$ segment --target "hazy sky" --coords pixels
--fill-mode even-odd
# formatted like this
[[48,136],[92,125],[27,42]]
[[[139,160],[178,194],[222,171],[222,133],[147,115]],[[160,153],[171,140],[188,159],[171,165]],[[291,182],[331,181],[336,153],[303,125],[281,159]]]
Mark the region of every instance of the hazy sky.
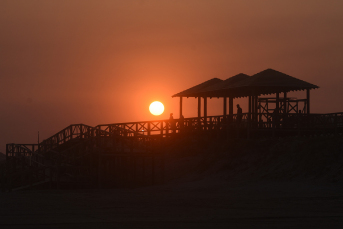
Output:
[[[82,123],[94,126],[98,124],[159,119],[168,119],[170,111],[178,115],[178,98],[171,99],[171,95],[214,77],[224,79],[242,72],[251,75],[269,67],[317,85],[321,88],[311,91],[311,111],[322,113],[343,111],[343,104],[341,100],[343,81],[343,1],[315,0],[241,0],[237,1],[223,0],[172,0],[134,0],[104,0],[100,1],[74,0],[0,0],[0,102],[1,106],[0,121],[0,151],[4,152],[6,143],[36,143],[38,129],[41,134],[41,139],[46,138],[71,124]],[[166,108],[165,113],[157,118],[149,113],[148,106],[154,99],[163,102]],[[184,101],[185,117],[196,116],[196,99],[190,98]],[[209,115],[222,114],[221,100],[213,99],[209,101]]]

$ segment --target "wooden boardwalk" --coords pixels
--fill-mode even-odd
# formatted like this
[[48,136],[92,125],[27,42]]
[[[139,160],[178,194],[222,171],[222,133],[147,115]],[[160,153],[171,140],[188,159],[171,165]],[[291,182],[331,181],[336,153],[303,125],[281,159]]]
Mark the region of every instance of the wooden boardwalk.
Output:
[[52,136],[37,144],[6,144],[6,172],[8,180],[2,182],[5,189],[19,188],[44,183],[49,183],[50,187],[58,187],[63,183],[76,184],[101,187],[106,186],[128,186],[139,183],[142,185],[163,182],[163,157],[162,150],[164,142],[175,137],[196,137],[200,135],[206,135],[227,138],[284,137],[298,135],[305,135],[312,136],[316,135],[339,134],[343,133],[343,113],[317,114],[281,114],[277,116],[262,114],[244,114],[239,122],[236,115],[199,117],[179,119],[107,124],[100,125],[93,127],[82,124],[70,125]]

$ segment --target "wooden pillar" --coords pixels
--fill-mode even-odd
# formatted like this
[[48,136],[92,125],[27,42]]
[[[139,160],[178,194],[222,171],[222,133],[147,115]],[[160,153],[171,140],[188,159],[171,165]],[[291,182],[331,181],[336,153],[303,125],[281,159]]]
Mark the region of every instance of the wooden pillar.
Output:
[[204,97],[204,121],[205,131],[207,127],[207,97]]
[[307,110],[306,108],[307,111],[307,114],[310,114],[310,89],[307,89],[306,92],[307,108],[306,106]]
[[201,97],[198,97],[198,118],[202,117],[201,116]]
[[[274,128],[277,128],[279,125],[279,93],[276,93],[276,108],[275,108],[276,110],[275,114],[273,118],[277,119],[276,120],[272,122],[274,123]],[[273,134],[274,136],[274,133]]]
[[251,118],[251,102],[252,98],[251,100],[251,95],[249,95],[249,100],[248,113],[248,122],[250,122]]
[[180,113],[179,114],[179,118],[183,117],[182,116],[182,97],[180,97],[180,107],[179,111]]
[[284,114],[288,113],[288,109],[286,108],[288,108],[287,97],[287,92],[284,92]]
[[223,100],[223,114],[225,120],[227,113],[227,97],[224,97]]
[[276,111],[279,112],[279,93],[276,93]]
[[253,96],[255,95],[251,96],[251,120],[254,120],[255,106],[255,96]]
[[254,108],[255,116],[255,120],[257,123],[258,119],[258,96],[255,96],[255,110]]
[[251,107],[252,117],[252,121],[254,121],[255,113],[255,96],[252,96],[251,101]]
[[233,97],[229,97],[229,121],[232,122],[233,120]]

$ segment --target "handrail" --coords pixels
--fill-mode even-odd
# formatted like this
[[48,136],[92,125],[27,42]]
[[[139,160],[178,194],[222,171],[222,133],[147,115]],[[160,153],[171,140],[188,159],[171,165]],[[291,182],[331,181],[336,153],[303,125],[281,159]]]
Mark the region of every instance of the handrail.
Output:
[[[343,127],[343,112],[338,113],[316,114],[307,114],[289,113],[286,115],[282,113],[275,115],[268,113],[250,113],[250,120],[248,112],[242,114],[241,124],[238,123],[237,114],[223,116],[223,115],[201,117],[193,117],[181,119],[169,119],[148,121],[134,122],[103,124],[98,125],[94,127],[82,124],[76,124],[70,125],[62,130],[41,142],[38,147],[31,151],[33,152],[38,150],[47,151],[74,139],[86,139],[98,137],[112,137],[122,144],[132,147],[133,141],[140,144],[144,144],[155,139],[155,137],[165,137],[174,133],[179,133],[183,131],[192,131],[222,129],[231,126],[252,127],[265,128],[269,128],[277,126],[287,128],[294,128],[339,127]],[[24,147],[31,146],[38,144],[7,144],[6,149],[6,154],[11,157],[15,153],[29,153],[30,149]]]

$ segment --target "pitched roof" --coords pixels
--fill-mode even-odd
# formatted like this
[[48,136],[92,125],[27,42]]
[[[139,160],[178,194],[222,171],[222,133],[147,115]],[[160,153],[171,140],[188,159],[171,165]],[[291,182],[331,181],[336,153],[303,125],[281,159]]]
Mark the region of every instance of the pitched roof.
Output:
[[250,76],[247,75],[243,73],[240,73],[225,80],[217,84],[208,87],[200,93],[203,96],[215,97],[219,97],[228,96],[232,91],[231,87],[232,88],[234,88],[236,84],[249,78]]
[[197,96],[205,97],[245,97],[250,95],[254,95],[269,94],[293,91],[320,88],[315,85],[299,79],[293,77],[281,72],[271,69],[267,69],[251,76],[241,73],[225,80],[214,78],[172,96],[173,97],[199,97]]
[[290,87],[296,88],[311,89],[318,88],[318,86],[312,84],[307,82],[288,75],[284,73],[271,69],[267,69],[265,70],[260,72],[243,81],[238,82],[235,86],[236,87],[249,86],[264,86],[275,87],[273,86]]
[[209,97],[211,93],[212,97],[220,97],[219,93],[218,95],[219,90],[224,90],[229,87],[234,85],[236,83],[246,79],[250,77],[249,76],[245,74],[241,73],[224,80],[223,80],[216,78],[211,79],[193,87],[176,94],[171,97],[193,97],[204,96]]
[[202,83],[190,88],[176,94],[171,97],[193,97],[198,93],[215,84],[222,82],[223,80],[217,78],[213,78],[211,79],[206,81]]
[[250,77],[243,81],[238,82],[232,87],[238,92],[240,96],[247,96],[251,94],[259,95],[262,94],[269,94],[281,92],[285,92],[301,90],[319,88],[318,86],[296,78],[288,75],[284,73],[271,69],[267,69],[260,72]]

